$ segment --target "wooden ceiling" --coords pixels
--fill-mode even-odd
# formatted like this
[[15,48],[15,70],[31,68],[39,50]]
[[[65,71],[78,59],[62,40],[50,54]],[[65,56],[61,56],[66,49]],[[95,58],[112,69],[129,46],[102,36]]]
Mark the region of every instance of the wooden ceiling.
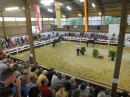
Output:
[[[99,12],[101,12],[103,16],[119,16],[121,15],[122,1],[123,0],[88,0],[88,8],[89,16],[99,16]],[[61,6],[61,13],[67,17],[78,17],[78,14],[82,14],[80,15],[84,16],[84,3],[79,1],[80,0],[54,0],[63,4],[63,6]],[[41,9],[41,12],[45,14],[46,15],[52,15],[50,16],[55,17],[55,13],[54,8],[55,7],[53,3],[51,6],[45,6],[39,2],[42,0],[30,0],[30,6],[37,5],[39,5]],[[15,6],[23,7],[23,1],[21,0],[0,0],[0,10],[2,11],[5,9],[3,8]],[[54,12],[52,13],[48,12],[47,10],[48,8],[52,9]],[[71,11],[67,10],[66,7],[66,6],[70,6],[72,9]],[[96,7],[94,8],[92,7],[92,3],[94,3]]]

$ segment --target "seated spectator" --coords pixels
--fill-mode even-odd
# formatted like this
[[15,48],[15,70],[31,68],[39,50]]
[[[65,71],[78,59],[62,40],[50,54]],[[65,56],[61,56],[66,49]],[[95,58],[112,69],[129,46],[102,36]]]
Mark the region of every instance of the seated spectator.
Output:
[[3,70],[3,69],[8,67],[7,64],[7,59],[3,59],[2,62],[1,64],[0,62],[0,71]]
[[0,88],[0,97],[13,97],[13,91],[9,88]]
[[26,86],[28,90],[29,92],[31,88],[38,85],[36,85],[37,78],[34,74],[34,76],[30,76],[30,81]]
[[72,91],[75,90],[77,85],[76,86],[75,78],[73,76],[70,81],[71,81],[71,89]]
[[97,97],[106,97],[106,94],[102,91],[98,93]]
[[36,83],[37,85],[41,84],[42,79],[47,78],[46,76],[47,74],[47,70],[45,70],[41,73],[43,74],[40,74],[39,78],[38,76],[38,79]]
[[29,97],[41,97],[41,94],[38,86],[35,86],[31,88],[29,92]]
[[72,97],[81,97],[80,94],[81,96],[81,91],[79,89],[75,89],[72,93]]
[[106,97],[111,97],[111,90],[110,89],[106,89],[105,91]]
[[63,84],[61,80],[62,77],[61,74],[58,74],[57,78],[53,79],[53,83],[52,81],[51,88],[52,90],[55,89],[55,88],[57,84],[61,84],[63,87]]
[[51,97],[52,94],[51,89],[49,89],[48,85],[47,87],[48,81],[48,80],[49,79],[45,78],[41,81],[41,85],[40,83],[39,87],[43,97]]
[[26,86],[29,82],[29,77],[26,75],[22,75],[20,76],[21,84],[21,96],[23,97],[27,97],[29,92]]
[[66,82],[65,89],[68,94],[68,97],[71,97],[72,95],[71,87],[71,83],[70,82]]

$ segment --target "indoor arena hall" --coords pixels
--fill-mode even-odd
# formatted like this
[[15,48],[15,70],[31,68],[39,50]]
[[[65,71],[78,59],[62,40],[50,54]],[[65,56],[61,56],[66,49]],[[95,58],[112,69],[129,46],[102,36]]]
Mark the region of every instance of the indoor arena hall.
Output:
[[0,0],[0,67],[0,97],[130,97],[130,84],[129,86],[130,78],[130,12],[129,0]]

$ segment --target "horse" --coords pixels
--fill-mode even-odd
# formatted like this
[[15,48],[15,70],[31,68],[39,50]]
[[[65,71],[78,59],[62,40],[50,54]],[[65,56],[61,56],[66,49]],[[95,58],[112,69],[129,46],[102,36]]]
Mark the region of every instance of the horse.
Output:
[[95,40],[97,40],[97,39],[96,35],[93,40],[90,40],[90,39],[86,41],[87,46],[87,48],[89,43],[93,43],[93,46],[94,48]]
[[54,39],[53,42],[53,48],[56,44],[61,43],[60,40],[61,40],[61,36],[59,36],[58,39]]

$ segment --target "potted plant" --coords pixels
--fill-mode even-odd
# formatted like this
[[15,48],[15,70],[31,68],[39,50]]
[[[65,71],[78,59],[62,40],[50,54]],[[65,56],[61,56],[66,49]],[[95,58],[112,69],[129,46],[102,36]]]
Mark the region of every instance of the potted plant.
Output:
[[113,62],[116,56],[116,51],[112,50],[110,50],[109,53],[108,57],[110,57]]
[[61,41],[65,41],[64,37],[61,37]]
[[92,54],[94,58],[98,58],[96,57],[100,54],[99,53],[97,49],[93,49],[93,53]]
[[83,56],[85,54],[83,53],[87,50],[86,49],[85,47],[81,47],[80,52]]

